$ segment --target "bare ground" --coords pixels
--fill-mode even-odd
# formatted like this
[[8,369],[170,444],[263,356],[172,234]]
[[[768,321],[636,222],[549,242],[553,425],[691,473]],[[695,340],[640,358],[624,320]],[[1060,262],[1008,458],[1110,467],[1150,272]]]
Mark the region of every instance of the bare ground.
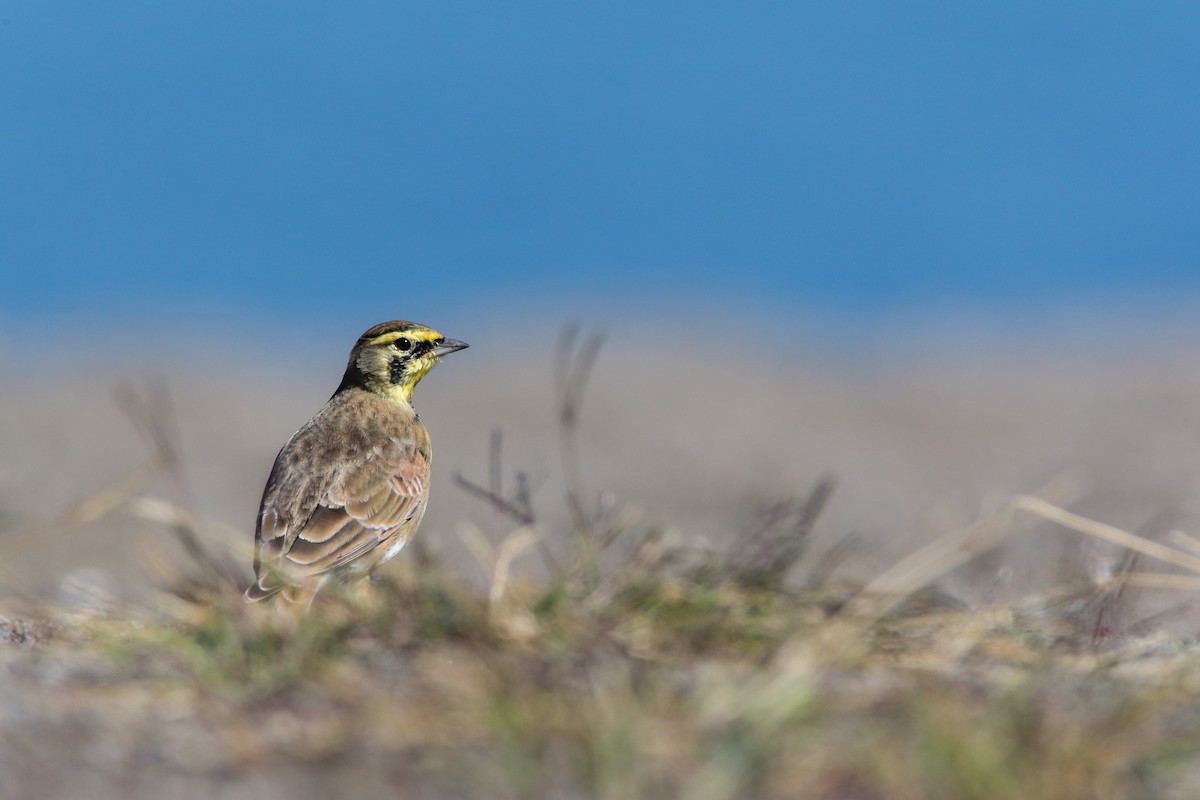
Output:
[[[1147,337],[1131,345],[899,345],[855,358],[778,350],[748,358],[733,345],[645,347],[628,335],[608,342],[591,373],[576,434],[590,537],[612,531],[613,544],[579,544],[567,502],[551,347],[510,368],[503,347],[481,344],[441,366],[418,389],[418,404],[435,440],[435,497],[420,536],[424,547],[391,564],[366,607],[332,597],[299,627],[242,607],[217,572],[185,554],[173,524],[245,579],[257,497],[277,447],[323,402],[341,370],[340,355],[314,366],[233,350],[132,366],[115,353],[71,374],[12,361],[0,405],[0,532],[7,643],[0,652],[0,793],[5,796],[310,797],[397,792],[404,796],[601,797],[1192,797],[1199,788],[1193,571],[1199,466],[1200,371],[1186,358],[1186,340]],[[454,485],[455,472],[509,496],[525,474],[547,560],[515,521]],[[171,464],[155,460],[135,421],[146,407],[169,441]],[[825,475],[836,485],[814,525],[802,524],[803,500]],[[1060,506],[1084,516],[1073,527],[1044,520]],[[500,474],[491,475],[489,441],[501,431]],[[1088,518],[1138,535],[1122,544]],[[494,567],[506,540],[512,569]],[[1039,492],[1052,506],[1012,498]]]

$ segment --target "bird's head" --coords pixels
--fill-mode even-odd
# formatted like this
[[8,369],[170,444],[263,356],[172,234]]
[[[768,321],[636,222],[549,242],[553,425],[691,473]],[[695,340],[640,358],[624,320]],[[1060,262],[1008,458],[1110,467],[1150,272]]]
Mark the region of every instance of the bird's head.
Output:
[[391,321],[374,326],[360,337],[351,351],[346,371],[338,391],[354,387],[364,388],[390,398],[410,403],[415,386],[428,371],[445,355],[468,347],[466,343],[446,338],[436,330],[416,323],[404,321]]

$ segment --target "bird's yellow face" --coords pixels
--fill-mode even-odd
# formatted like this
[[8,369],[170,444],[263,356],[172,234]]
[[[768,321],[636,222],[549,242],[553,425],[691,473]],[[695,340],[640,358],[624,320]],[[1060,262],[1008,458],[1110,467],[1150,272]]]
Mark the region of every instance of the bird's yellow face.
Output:
[[362,336],[352,351],[343,387],[349,384],[362,386],[377,393],[410,404],[416,383],[445,355],[467,347],[466,343],[449,339],[434,329],[415,323],[396,321],[376,326]]

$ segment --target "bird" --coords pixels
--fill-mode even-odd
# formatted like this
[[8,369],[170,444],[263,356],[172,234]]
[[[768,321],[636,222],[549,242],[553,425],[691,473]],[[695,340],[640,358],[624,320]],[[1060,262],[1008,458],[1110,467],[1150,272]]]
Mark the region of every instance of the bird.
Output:
[[469,346],[418,323],[398,320],[377,324],[361,335],[353,346],[343,378],[330,399],[279,451],[264,489],[255,526],[254,582],[244,593],[248,603],[274,597],[307,608],[323,584],[332,577],[346,580],[369,575],[376,567],[397,555],[417,530],[427,506],[431,473],[431,449],[429,435],[411,401],[417,383],[446,355]]

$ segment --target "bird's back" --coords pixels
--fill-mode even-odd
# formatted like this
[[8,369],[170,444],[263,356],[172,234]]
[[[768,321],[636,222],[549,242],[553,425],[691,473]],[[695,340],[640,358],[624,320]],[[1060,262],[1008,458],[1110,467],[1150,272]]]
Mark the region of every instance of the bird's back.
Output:
[[308,598],[330,574],[365,573],[397,553],[416,529],[426,506],[431,466],[429,435],[411,406],[357,387],[338,392],[280,451],[264,491],[256,528],[256,584],[247,591],[247,599],[260,599],[283,591],[288,599]]

